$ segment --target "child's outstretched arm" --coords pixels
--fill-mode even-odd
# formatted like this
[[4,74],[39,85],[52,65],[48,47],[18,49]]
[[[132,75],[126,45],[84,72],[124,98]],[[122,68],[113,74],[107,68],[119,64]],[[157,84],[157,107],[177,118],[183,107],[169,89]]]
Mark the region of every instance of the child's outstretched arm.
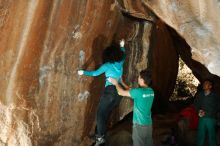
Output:
[[78,75],[94,76],[97,76],[105,72],[107,68],[105,64],[104,63],[101,67],[94,71],[88,71],[80,70],[78,71]]

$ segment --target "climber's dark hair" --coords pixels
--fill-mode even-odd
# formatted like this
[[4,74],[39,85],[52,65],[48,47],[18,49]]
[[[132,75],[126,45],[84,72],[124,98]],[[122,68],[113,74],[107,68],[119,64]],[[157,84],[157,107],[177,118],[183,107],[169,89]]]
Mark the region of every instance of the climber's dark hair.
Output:
[[144,81],[144,83],[150,86],[152,83],[151,74],[149,70],[145,69],[146,70],[142,70],[139,75],[140,75],[140,76]]
[[124,58],[124,53],[120,48],[120,46],[116,44],[113,44],[111,45],[104,50],[103,53],[102,57],[103,63],[107,63],[107,62],[111,63],[118,62],[122,61]]

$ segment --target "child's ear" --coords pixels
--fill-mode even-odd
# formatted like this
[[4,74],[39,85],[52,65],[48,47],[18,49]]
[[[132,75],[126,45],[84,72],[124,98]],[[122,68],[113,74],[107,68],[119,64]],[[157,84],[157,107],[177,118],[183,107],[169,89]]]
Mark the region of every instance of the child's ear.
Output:
[[141,82],[144,83],[144,79],[142,78],[140,78]]

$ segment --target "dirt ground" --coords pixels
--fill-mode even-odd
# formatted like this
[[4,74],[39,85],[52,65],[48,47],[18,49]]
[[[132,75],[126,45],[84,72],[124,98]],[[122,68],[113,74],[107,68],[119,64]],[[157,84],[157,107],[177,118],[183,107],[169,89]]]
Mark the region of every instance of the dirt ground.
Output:
[[[170,139],[171,131],[172,128],[177,129],[177,114],[173,113],[165,113],[167,114],[154,115],[153,118],[153,134],[154,146],[172,146],[168,143],[170,143]],[[129,114],[127,117],[112,128],[108,130],[107,135],[107,140],[104,146],[133,146],[132,143],[132,133],[131,135],[132,127],[132,114]],[[189,131],[185,137],[181,141],[176,138],[177,144],[174,146],[194,146],[195,140],[196,131]],[[220,124],[218,128],[219,129],[218,136],[217,138],[220,144]],[[177,131],[175,131],[175,135],[179,135]],[[208,146],[208,144],[205,145]]]
[[[167,114],[163,115],[155,115],[153,118],[153,132],[154,146],[168,146],[168,144],[165,144],[165,142],[168,138],[170,134],[172,128],[176,125],[176,114]],[[132,115],[133,114],[129,115],[122,121],[117,125],[108,131],[108,139],[105,145],[106,146],[132,146],[132,138],[131,134],[132,122]]]

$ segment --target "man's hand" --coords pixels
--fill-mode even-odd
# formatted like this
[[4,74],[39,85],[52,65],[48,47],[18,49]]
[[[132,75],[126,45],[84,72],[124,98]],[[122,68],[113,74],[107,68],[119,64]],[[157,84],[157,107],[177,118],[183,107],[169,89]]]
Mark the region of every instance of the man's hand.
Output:
[[79,70],[78,73],[78,75],[83,75],[84,71],[83,70]]
[[119,85],[117,80],[113,78],[109,77],[111,78],[108,78],[108,81],[112,83],[112,84],[116,86],[117,91],[119,95],[124,96],[131,97],[131,96],[128,90],[125,90]]
[[123,87],[127,90],[130,90],[131,88],[131,86],[127,85],[121,78],[121,83]]
[[112,83],[113,85],[117,85],[118,83],[119,82],[115,79],[110,77],[109,79],[108,77],[108,81]]
[[124,47],[125,43],[125,40],[123,38],[120,42],[120,47]]

